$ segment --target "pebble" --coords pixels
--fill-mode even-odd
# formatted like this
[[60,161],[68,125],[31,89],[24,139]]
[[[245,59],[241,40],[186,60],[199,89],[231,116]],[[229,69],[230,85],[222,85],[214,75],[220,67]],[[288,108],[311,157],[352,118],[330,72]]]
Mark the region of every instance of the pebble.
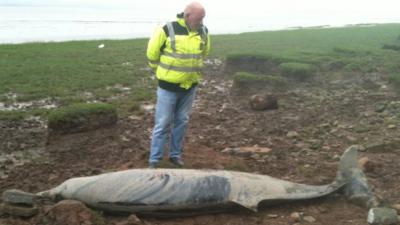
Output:
[[278,102],[276,97],[272,95],[254,95],[249,99],[250,107],[254,110],[260,110],[277,109],[278,107]]
[[296,138],[300,135],[295,131],[289,131],[286,136],[290,138]]
[[357,141],[357,138],[356,138],[352,136],[348,135],[347,137],[346,135],[346,138],[349,142],[354,143],[358,142]]
[[390,207],[396,210],[398,212],[396,213],[400,215],[400,204],[394,204]]
[[316,219],[314,217],[310,216],[306,216],[302,219],[307,222],[312,223],[316,222]]
[[267,216],[270,218],[277,218],[280,217],[276,214],[268,214]]
[[303,217],[303,213],[298,212],[294,212],[290,214],[290,218],[294,221],[292,222],[301,222]]
[[133,214],[129,216],[126,220],[115,224],[116,225],[140,225],[145,224],[134,214]]
[[358,166],[365,172],[373,172],[375,170],[375,166],[373,162],[367,157],[363,157],[358,160]]

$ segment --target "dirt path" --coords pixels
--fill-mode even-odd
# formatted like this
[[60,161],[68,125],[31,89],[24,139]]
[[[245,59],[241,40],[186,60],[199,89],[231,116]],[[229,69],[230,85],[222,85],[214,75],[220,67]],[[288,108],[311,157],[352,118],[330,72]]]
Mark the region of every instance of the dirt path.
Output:
[[[331,75],[329,79],[321,76],[310,82],[299,83],[274,94],[278,96],[279,106],[278,110],[262,111],[254,111],[250,109],[247,95],[238,95],[231,89],[232,81],[224,75],[219,74],[217,69],[209,72],[199,89],[185,145],[185,157],[186,167],[200,169],[205,168],[234,170],[264,174],[296,182],[311,184],[325,184],[334,180],[338,160],[343,151],[352,144],[362,145],[364,150],[360,153],[360,157],[368,157],[367,177],[372,188],[385,205],[400,203],[400,195],[398,191],[400,170],[398,163],[400,159],[400,122],[399,118],[400,102],[395,92],[388,87],[386,83],[377,76],[366,77],[357,74],[350,78],[337,74]],[[0,161],[3,174],[0,179],[0,192],[13,187],[33,193],[50,188],[71,177],[93,175],[108,171],[147,167],[148,149],[154,114],[150,111],[139,117],[135,116],[120,119],[115,127],[83,133],[52,137],[45,141],[40,138],[42,144],[34,147],[41,150],[39,156],[20,165],[16,164],[17,160]],[[338,193],[326,198],[265,208],[256,213],[243,211],[183,218],[163,219],[142,218],[145,224],[180,224],[184,225],[199,224],[215,225],[226,224],[295,224],[306,223],[330,225],[349,224],[366,224],[367,210],[350,204]],[[254,154],[244,157],[223,153],[223,149],[250,146],[268,147],[273,150],[266,155]],[[37,224],[38,216],[28,219],[20,219],[3,216],[0,219],[0,224]],[[131,224],[127,218],[105,215],[106,224]],[[300,222],[293,218],[292,213],[298,213],[311,220]],[[35,135],[26,138],[36,138],[40,132],[35,131]]]

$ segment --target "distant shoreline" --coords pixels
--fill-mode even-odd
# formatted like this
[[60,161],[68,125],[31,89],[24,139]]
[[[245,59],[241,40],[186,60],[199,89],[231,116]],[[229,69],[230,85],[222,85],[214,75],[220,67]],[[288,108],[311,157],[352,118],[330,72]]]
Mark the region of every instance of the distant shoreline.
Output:
[[[149,35],[107,35],[113,37],[94,37],[95,35],[91,35],[86,37],[68,38],[58,38],[51,40],[32,39],[30,40],[13,42],[0,40],[0,45],[17,45],[22,44],[43,43],[58,43],[76,41],[103,41],[124,40],[141,39],[145,39],[149,37]],[[328,25],[306,26],[296,26],[283,28],[279,29],[259,30],[243,31],[222,33],[215,32],[211,35],[236,35],[245,33],[262,32],[269,32],[290,30],[313,29],[324,29],[335,28],[358,27],[368,27],[380,25],[400,24],[400,22],[395,22],[391,23],[359,23],[355,24],[335,25]],[[90,21],[81,21],[84,22],[92,22]]]

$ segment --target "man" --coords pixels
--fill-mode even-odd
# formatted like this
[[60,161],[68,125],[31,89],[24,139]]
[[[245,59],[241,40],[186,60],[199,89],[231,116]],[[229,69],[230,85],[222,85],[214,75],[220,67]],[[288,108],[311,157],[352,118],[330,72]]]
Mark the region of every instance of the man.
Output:
[[197,2],[191,2],[185,9],[183,13],[177,15],[177,21],[170,22],[163,26],[158,28],[150,39],[148,44],[147,53],[150,67],[155,71],[158,82],[156,111],[155,114],[155,125],[153,130],[149,163],[149,168],[155,168],[162,159],[163,155],[164,146],[168,137],[170,141],[169,156],[170,161],[175,165],[181,167],[184,165],[182,158],[183,142],[196,91],[196,87],[201,77],[201,71],[204,59],[208,53],[210,48],[210,40],[207,28],[202,23],[205,14],[205,10],[201,4]]

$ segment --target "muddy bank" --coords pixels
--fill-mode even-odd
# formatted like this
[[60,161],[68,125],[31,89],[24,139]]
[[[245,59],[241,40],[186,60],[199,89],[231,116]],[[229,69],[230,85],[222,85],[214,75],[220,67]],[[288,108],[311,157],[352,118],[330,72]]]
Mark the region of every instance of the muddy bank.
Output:
[[[320,75],[309,81],[298,83],[275,93],[279,107],[273,110],[257,111],[252,110],[249,103],[250,95],[242,95],[232,89],[233,82],[229,74],[220,74],[222,64],[207,71],[204,82],[199,87],[185,145],[184,159],[187,168],[204,169],[224,169],[264,174],[296,182],[311,184],[326,184],[334,179],[339,157],[348,146],[354,144],[364,146],[359,156],[368,158],[370,168],[366,172],[367,178],[371,186],[384,205],[400,203],[398,191],[400,181],[396,178],[400,173],[397,163],[400,159],[399,134],[400,123],[398,114],[400,107],[398,95],[378,73],[368,77],[356,74],[352,76],[336,73]],[[3,153],[9,153],[20,148],[24,151],[43,147],[44,157],[8,168],[6,176],[0,177],[0,191],[11,188],[16,188],[31,192],[38,192],[54,186],[71,177],[91,175],[117,170],[146,167],[149,150],[149,144],[153,120],[153,111],[149,110],[142,115],[131,115],[120,119],[115,126],[92,131],[47,138],[46,129],[36,130],[42,125],[4,125],[0,132],[3,142],[14,140]],[[296,213],[314,218],[312,224],[366,224],[367,210],[350,204],[339,193],[322,199],[264,208],[257,213],[250,213],[246,211],[180,218],[164,219],[140,218],[142,224],[209,224],[293,224],[307,222],[298,220],[291,215]],[[263,147],[271,149],[267,154],[254,154],[236,155],[223,150],[240,147]],[[24,219],[13,218],[5,215],[0,217],[0,223],[13,224],[34,224],[43,213],[32,218]],[[101,215],[106,224],[124,224],[134,223],[128,217]],[[172,167],[166,160],[162,166]],[[25,149],[18,145],[27,142]]]

